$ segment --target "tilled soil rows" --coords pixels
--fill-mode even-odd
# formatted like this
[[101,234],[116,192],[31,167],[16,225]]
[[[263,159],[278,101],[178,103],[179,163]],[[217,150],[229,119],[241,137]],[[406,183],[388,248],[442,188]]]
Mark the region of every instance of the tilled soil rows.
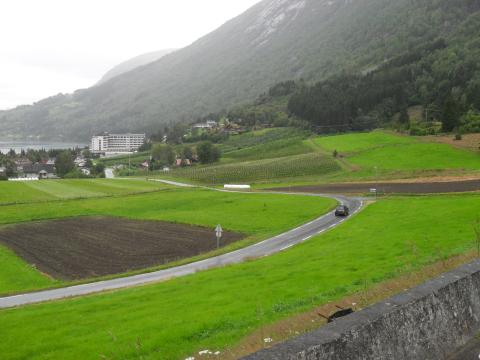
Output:
[[390,194],[388,193],[421,194],[447,193],[480,191],[480,180],[469,180],[467,181],[441,182],[409,183],[349,183],[313,186],[297,186],[285,188],[276,188],[271,190],[277,191],[292,192],[321,193],[356,194],[369,193],[371,189],[377,189],[378,193]]
[[[214,229],[155,221],[139,221],[117,218],[100,218],[84,217],[79,218],[21,224],[0,229],[0,242],[13,250],[16,254],[41,271],[55,278],[65,280],[75,280],[121,273],[131,270],[143,269],[190,257],[216,249],[216,239]],[[224,246],[244,238],[243,234],[224,231],[220,245]]]

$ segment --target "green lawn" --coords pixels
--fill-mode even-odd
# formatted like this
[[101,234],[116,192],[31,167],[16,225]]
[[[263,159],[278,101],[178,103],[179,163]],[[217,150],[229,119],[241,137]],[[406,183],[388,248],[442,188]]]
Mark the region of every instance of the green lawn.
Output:
[[446,144],[426,143],[414,143],[409,145],[391,146],[374,149],[356,154],[346,159],[352,163],[360,166],[363,168],[372,168],[377,165],[379,169],[388,170],[432,170],[453,169],[480,170],[480,156],[470,151],[452,148],[451,146]]
[[[334,206],[335,202],[331,199],[267,194],[245,194],[216,192],[207,190],[168,190],[146,194],[126,196],[51,202],[47,204],[41,202],[6,206],[2,207],[0,214],[0,224],[6,224],[81,216],[112,216],[146,220],[160,220],[205,226],[213,228],[219,223],[226,229],[246,234],[247,238],[244,244],[286,231],[310,220],[326,212]],[[59,283],[48,279],[14,256],[5,248],[0,246],[0,257],[3,261],[0,270],[0,293],[6,293],[34,289],[44,285],[54,285]],[[234,243],[232,247],[241,246]]]
[[52,196],[45,192],[34,188],[30,186],[25,182],[16,182],[0,181],[0,203],[12,203],[32,201],[39,201],[48,200],[52,199]]
[[480,196],[474,195],[392,198],[373,204],[348,222],[333,230],[277,255],[221,269],[215,269],[164,283],[95,296],[0,311],[1,359],[94,359],[105,358],[138,359],[184,359],[206,349],[216,351],[238,343],[243,337],[259,328],[263,324],[268,324],[363,289],[365,282],[369,285],[394,277],[406,269],[415,269],[442,257],[461,253],[474,247],[473,223],[479,214]]
[[302,138],[298,137],[296,138],[267,142],[263,144],[240,149],[229,152],[223,155],[222,162],[234,162],[278,158],[315,152],[311,146],[309,146]]
[[0,294],[18,290],[26,290],[43,288],[57,284],[58,282],[48,277],[41,274],[33,267],[18,257],[10,250],[0,244]]
[[51,180],[39,181],[17,182],[0,181],[0,204],[20,203],[27,202],[89,197],[100,197],[105,196],[156,191],[167,188],[170,186],[156,182],[150,182],[139,179],[82,179],[80,180]]
[[348,153],[366,150],[374,148],[397,145],[414,144],[418,142],[416,138],[408,136],[403,136],[381,131],[372,131],[374,132],[362,133],[351,133],[342,135],[330,136],[323,136],[315,138],[315,143],[327,150],[332,152],[336,150],[340,153]]
[[367,133],[358,133],[335,136],[319,137],[315,139],[315,143],[322,148],[329,151],[337,150],[341,155],[345,156],[344,161],[356,168],[355,172],[343,176],[362,178],[375,176],[377,172],[380,176],[391,174],[401,175],[426,172],[434,170],[440,171],[455,170],[476,171],[480,170],[480,158],[478,154],[470,151],[455,148],[447,144],[429,143],[419,138],[405,136],[379,131]]
[[145,152],[140,152],[130,155],[124,155],[106,158],[103,158],[99,160],[102,163],[107,167],[119,164],[129,165],[129,161],[132,166],[136,166],[149,159],[150,155],[150,151],[143,151]]

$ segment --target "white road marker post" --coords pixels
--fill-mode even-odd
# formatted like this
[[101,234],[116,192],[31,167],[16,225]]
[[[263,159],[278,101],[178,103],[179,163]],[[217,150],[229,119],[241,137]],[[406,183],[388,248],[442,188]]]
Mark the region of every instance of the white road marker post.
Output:
[[217,244],[217,249],[221,248],[220,247],[220,240],[222,236],[223,230],[220,224],[218,225],[217,225],[215,230],[216,234]]

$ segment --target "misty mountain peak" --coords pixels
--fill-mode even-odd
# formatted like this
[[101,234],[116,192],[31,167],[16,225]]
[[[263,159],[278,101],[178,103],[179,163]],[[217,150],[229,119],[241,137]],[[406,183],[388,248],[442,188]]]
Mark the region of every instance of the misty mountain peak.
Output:
[[265,45],[269,40],[269,38],[281,28],[286,26],[297,18],[301,10],[305,8],[307,0],[271,0],[266,2],[263,10],[259,13],[252,26],[246,29],[246,33],[258,32],[258,36],[253,40],[252,45],[257,46]]

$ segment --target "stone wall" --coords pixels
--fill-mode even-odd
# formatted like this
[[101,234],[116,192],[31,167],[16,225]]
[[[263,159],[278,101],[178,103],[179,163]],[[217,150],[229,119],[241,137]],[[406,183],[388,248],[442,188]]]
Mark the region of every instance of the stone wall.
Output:
[[246,360],[284,359],[293,360],[320,360],[324,359],[345,360],[370,359],[387,360],[412,360],[443,359],[457,348],[465,344],[469,339],[480,331],[480,261],[476,261],[443,275],[420,286],[343,318],[312,332],[244,358]]

